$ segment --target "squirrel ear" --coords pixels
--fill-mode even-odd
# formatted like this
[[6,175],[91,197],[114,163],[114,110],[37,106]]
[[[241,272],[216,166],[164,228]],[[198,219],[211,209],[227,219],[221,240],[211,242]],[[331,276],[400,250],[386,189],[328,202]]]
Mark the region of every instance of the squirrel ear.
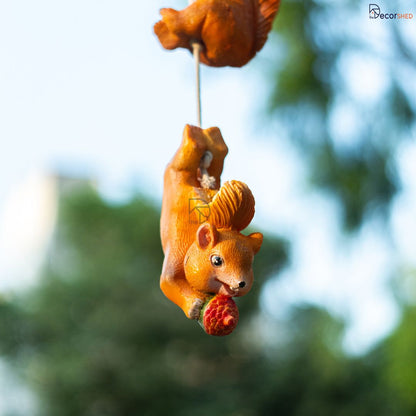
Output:
[[216,243],[218,239],[218,232],[215,226],[210,224],[211,223],[203,223],[198,229],[196,235],[196,239],[197,243],[200,248],[205,249],[209,247],[213,247]]
[[251,244],[254,254],[257,254],[261,247],[263,240],[263,236],[261,233],[257,232],[253,233],[248,236],[250,239]]

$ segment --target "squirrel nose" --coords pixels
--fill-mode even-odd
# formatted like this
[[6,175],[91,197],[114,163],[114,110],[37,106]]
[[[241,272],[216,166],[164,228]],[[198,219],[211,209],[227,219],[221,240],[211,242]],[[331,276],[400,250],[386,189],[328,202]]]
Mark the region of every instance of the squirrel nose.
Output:
[[239,288],[244,288],[246,285],[247,284],[243,281],[240,281],[239,284]]

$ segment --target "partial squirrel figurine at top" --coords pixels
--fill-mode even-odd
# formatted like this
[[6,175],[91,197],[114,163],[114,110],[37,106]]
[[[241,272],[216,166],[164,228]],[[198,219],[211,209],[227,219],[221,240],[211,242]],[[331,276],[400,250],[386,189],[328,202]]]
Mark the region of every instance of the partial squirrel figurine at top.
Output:
[[162,45],[166,49],[175,49],[179,47],[189,49],[192,53],[192,42],[198,42],[203,46],[200,56],[201,62],[209,66],[218,67],[227,66],[240,67],[248,63],[265,44],[275,16],[280,4],[280,0],[197,0],[181,11],[168,8],[161,9],[162,20],[155,24],[154,30]]
[[[243,182],[231,181],[220,187],[220,176],[222,172],[224,159],[228,151],[227,147],[218,128],[203,129],[188,125],[184,129],[182,144],[167,167],[165,173],[161,220],[161,235],[162,245],[165,256],[160,282],[161,289],[168,298],[180,307],[189,319],[198,319],[203,305],[214,293],[230,297],[241,296],[249,292],[253,282],[252,264],[254,256],[260,249],[263,239],[262,233],[253,233],[245,237],[240,231],[248,226],[254,215],[254,198],[249,188]],[[201,187],[201,176],[204,168],[211,177],[211,190]],[[213,156],[209,166],[204,166],[203,157],[208,153]]]

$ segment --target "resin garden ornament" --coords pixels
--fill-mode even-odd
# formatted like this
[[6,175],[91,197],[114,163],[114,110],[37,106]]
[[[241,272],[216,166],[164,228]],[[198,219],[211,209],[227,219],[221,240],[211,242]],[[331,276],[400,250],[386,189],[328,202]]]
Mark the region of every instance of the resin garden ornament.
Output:
[[164,48],[173,49],[180,47],[189,49],[194,54],[196,69],[198,126],[185,125],[181,146],[165,170],[161,222],[161,240],[165,257],[159,284],[166,297],[180,307],[188,318],[197,320],[208,334],[221,336],[230,334],[237,326],[239,315],[237,306],[233,299],[247,294],[252,286],[254,277],[252,267],[254,256],[260,249],[263,239],[262,234],[256,232],[246,236],[241,232],[249,225],[254,215],[255,200],[246,183],[234,180],[226,182],[221,186],[221,175],[228,150],[218,127],[201,129],[200,62],[215,67],[229,66],[240,67],[248,63],[264,45],[281,0],[194,0],[188,7],[181,11],[166,8],[161,10],[162,20],[155,24],[154,30]]

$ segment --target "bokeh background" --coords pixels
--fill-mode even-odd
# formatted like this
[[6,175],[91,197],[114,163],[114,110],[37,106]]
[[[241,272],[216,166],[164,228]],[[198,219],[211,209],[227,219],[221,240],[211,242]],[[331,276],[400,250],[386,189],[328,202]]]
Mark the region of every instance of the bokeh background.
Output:
[[416,314],[416,4],[412,1],[378,2],[382,12],[413,13],[414,19],[387,20],[369,19],[369,3],[361,1],[284,0],[265,48],[243,69],[202,67],[203,127],[219,126],[230,150],[222,178],[246,181],[256,198],[256,215],[251,229],[265,233],[265,242],[255,261],[255,284],[250,295],[237,300],[241,318],[235,333],[225,338],[209,337],[161,294],[158,281],[163,259],[158,230],[164,167],[179,144],[185,123],[196,123],[194,65],[188,51],[163,51],[152,31],[160,7],[184,8],[187,1],[52,1],[0,1],[0,416],[147,415],[265,415],[306,416],[416,415],[416,333],[414,329]]

